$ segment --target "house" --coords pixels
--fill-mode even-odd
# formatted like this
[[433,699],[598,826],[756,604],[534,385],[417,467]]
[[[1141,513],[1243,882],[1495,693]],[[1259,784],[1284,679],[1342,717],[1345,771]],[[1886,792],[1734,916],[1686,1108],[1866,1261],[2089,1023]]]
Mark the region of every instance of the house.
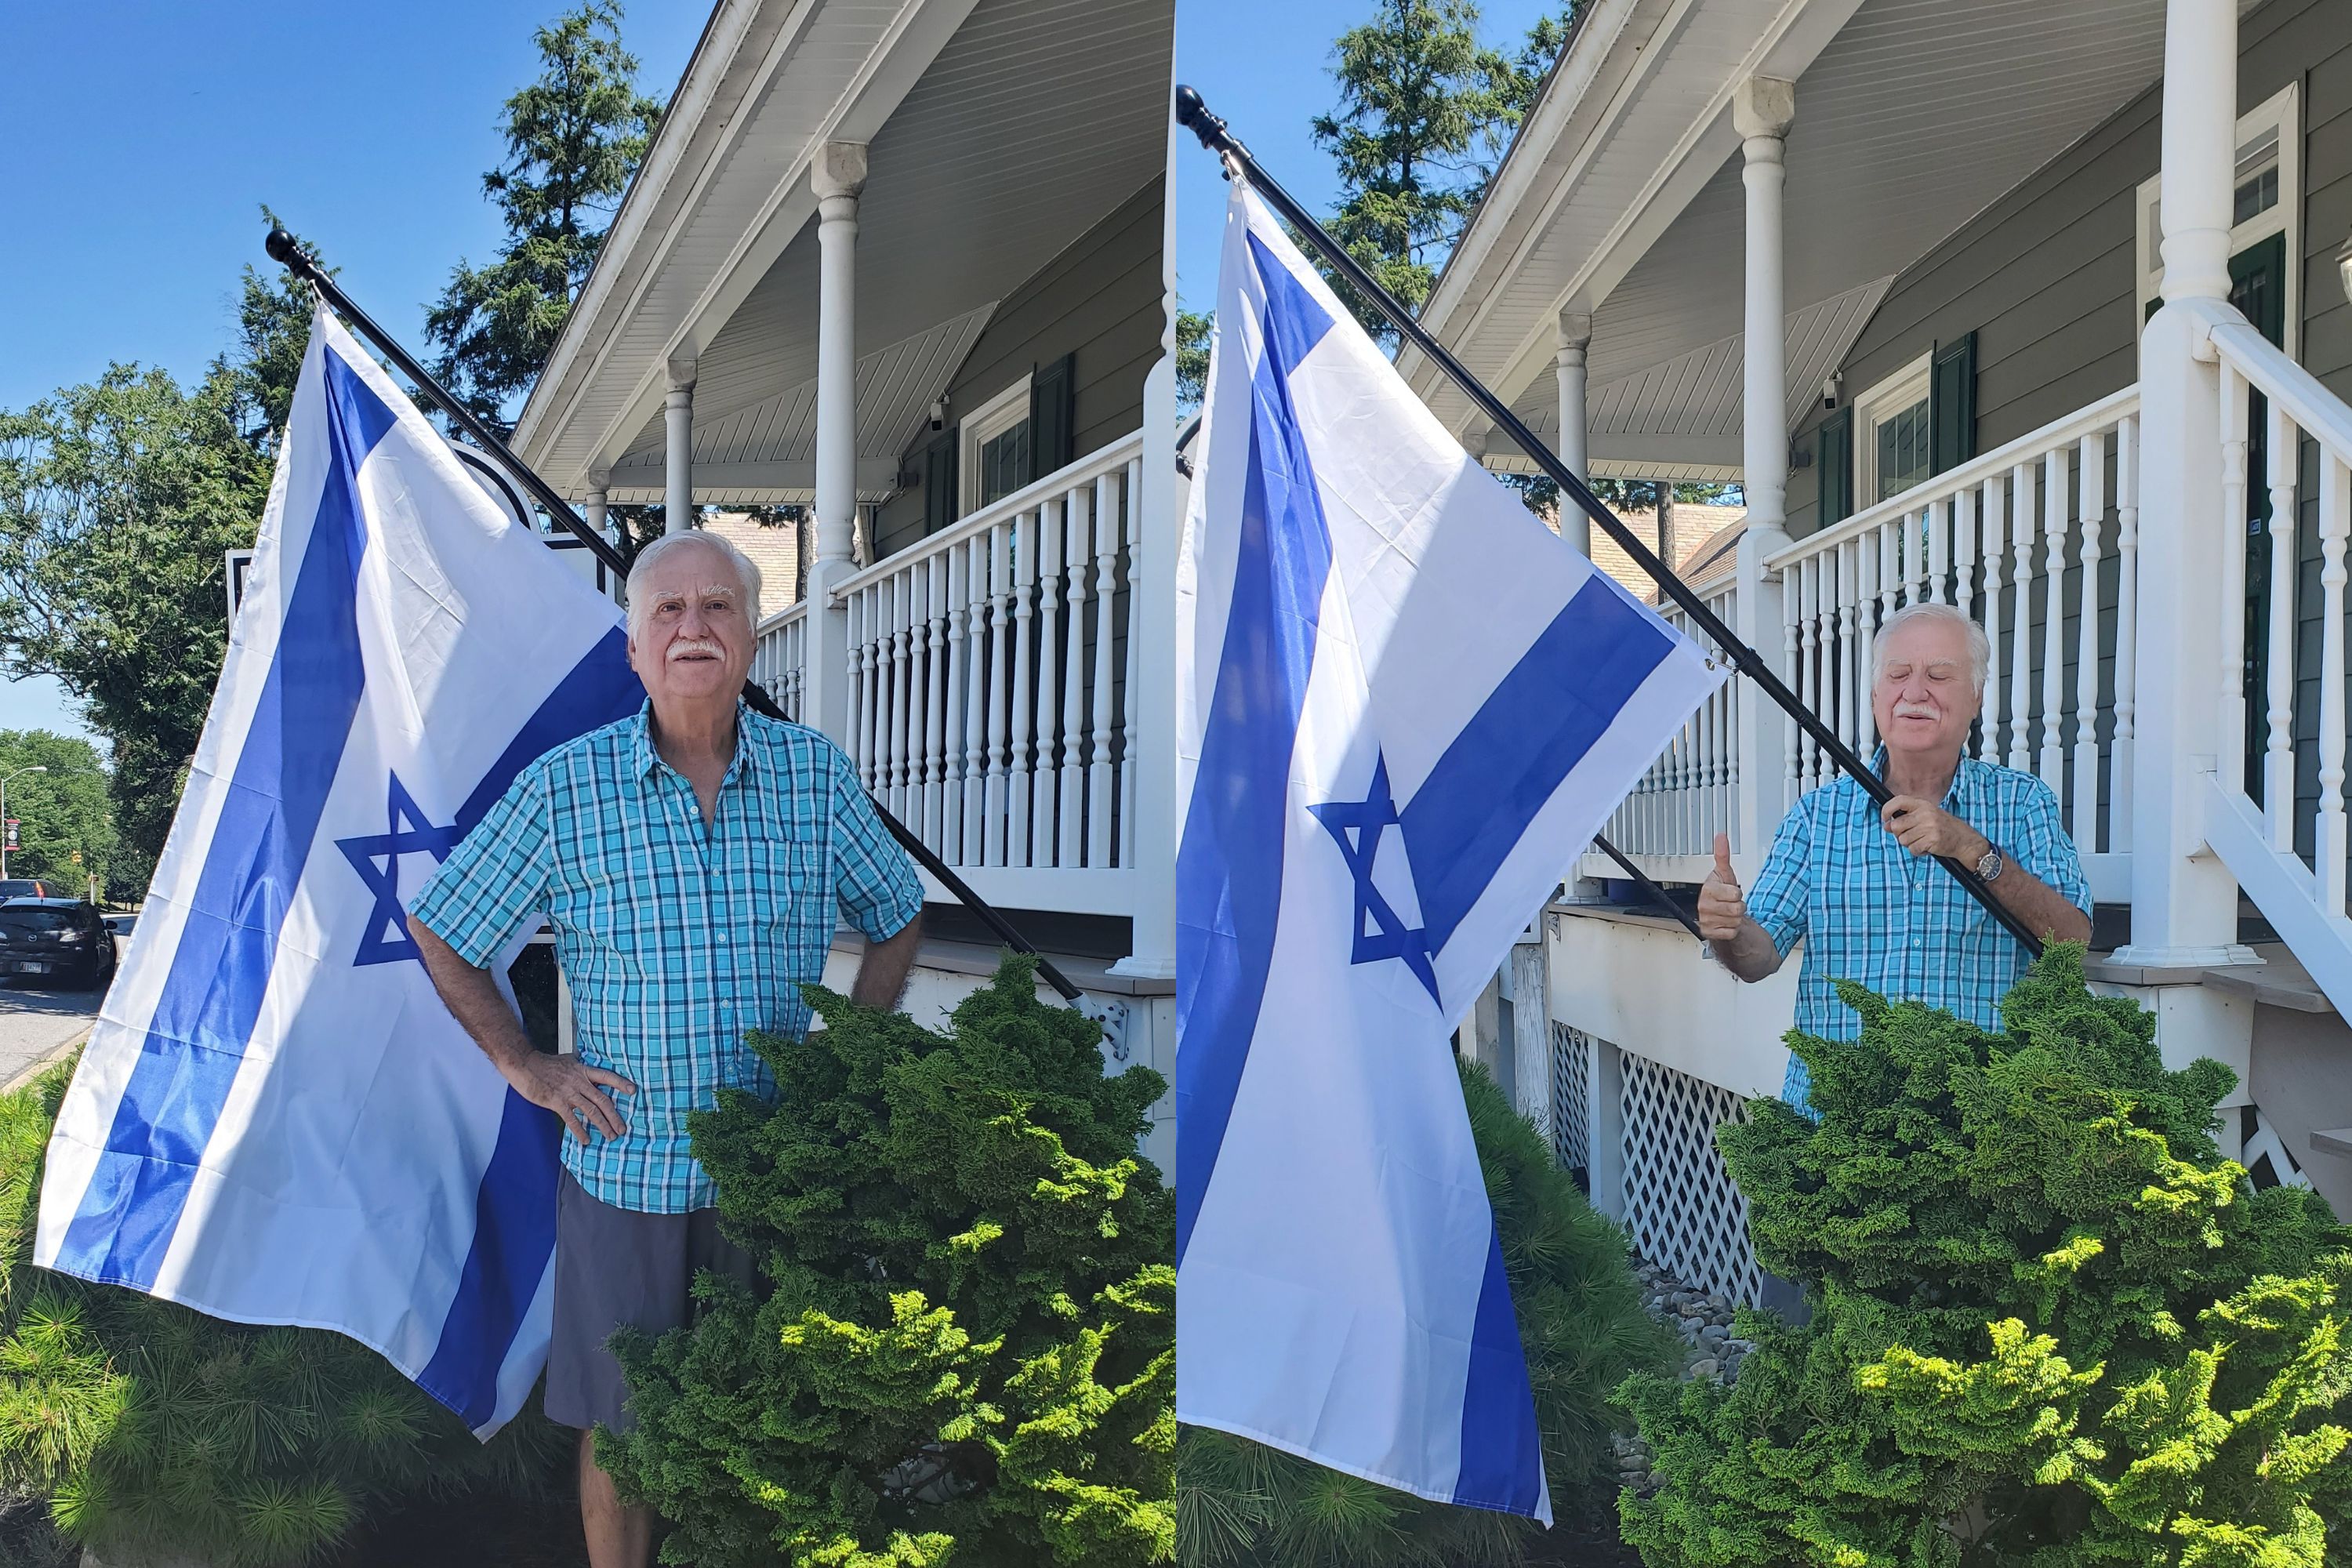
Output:
[[[2059,792],[2096,898],[2094,976],[2154,1009],[2166,1059],[2219,1058],[2240,1076],[2221,1131],[2262,1180],[2308,1180],[2345,1213],[2352,1195],[2352,923],[2347,909],[2345,554],[2352,455],[2352,8],[2318,0],[1593,0],[1425,308],[1426,324],[1572,463],[1603,475],[1737,479],[1749,507],[1730,548],[1691,572],[1705,600],[1853,747],[1873,750],[1866,688],[1874,626],[1904,603],[1942,599],[1982,620],[1997,654],[1977,749],[2037,773]],[[1716,1289],[1752,1296],[1743,1213],[1709,1142],[1713,1126],[1780,1083],[1794,971],[1743,989],[1676,926],[1637,909],[1572,898],[1555,905],[1511,972],[1510,1056],[1518,1094],[1648,1256]],[[1796,795],[1834,776],[1821,750],[1747,686],[1708,703],[1609,825],[1609,837],[1661,881],[1696,883],[1718,830],[1750,879],[1773,826]],[[1526,466],[1426,361],[1400,363],[1437,414],[1498,467]]]
[[[1113,1060],[1172,1068],[1172,758],[1175,388],[1166,228],[1172,0],[720,0],[517,428],[514,449],[600,525],[610,504],[659,503],[675,527],[703,508],[809,508],[810,559],[768,581],[754,676],[793,718],[843,743],[875,797],[1110,1011]],[[996,940],[927,871],[927,937],[906,1005],[931,1017],[993,970]],[[1171,1164],[1173,1110],[1163,1099],[1150,1151]],[[843,938],[831,978],[845,979],[856,939]]]

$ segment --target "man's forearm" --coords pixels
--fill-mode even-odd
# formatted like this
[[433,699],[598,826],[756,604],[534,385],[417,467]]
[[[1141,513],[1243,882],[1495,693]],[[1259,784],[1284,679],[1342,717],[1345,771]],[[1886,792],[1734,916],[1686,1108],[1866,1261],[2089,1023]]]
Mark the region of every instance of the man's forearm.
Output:
[[1770,937],[1755,920],[1746,919],[1738,936],[1731,941],[1716,941],[1709,944],[1717,958],[1740,980],[1752,983],[1767,978],[1778,971],[1783,957]]
[[2092,927],[2088,917],[2049,885],[2017,865],[2008,864],[1990,887],[1998,900],[2038,934],[2054,940],[2088,942]]
[[851,1000],[860,1005],[877,1008],[891,1008],[898,1003],[914,963],[919,941],[920,911],[901,931],[877,943],[869,940],[852,985]]
[[446,1006],[494,1064],[504,1069],[527,1058],[533,1051],[518,1014],[499,993],[489,970],[471,965],[413,916],[408,923],[426,971]]

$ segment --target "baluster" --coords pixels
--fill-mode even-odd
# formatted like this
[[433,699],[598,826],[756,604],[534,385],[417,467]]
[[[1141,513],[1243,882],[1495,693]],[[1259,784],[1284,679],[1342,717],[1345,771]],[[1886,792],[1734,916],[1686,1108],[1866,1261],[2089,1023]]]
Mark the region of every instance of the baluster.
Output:
[[849,744],[852,759],[862,786],[872,793],[874,770],[868,709],[872,682],[869,635],[871,610],[865,589],[851,593],[845,603],[850,661],[850,723]]
[[2233,795],[2243,792],[2246,729],[2243,629],[2244,576],[2249,510],[2246,503],[2248,411],[2247,384],[2224,358],[2220,364],[2220,408],[2223,499],[2222,525],[2221,653],[2222,702],[2217,773],[2221,788]]
[[[1819,556],[1808,555],[1797,563],[1798,586],[1801,623],[1801,700],[1807,710],[1817,712],[1820,709],[1819,684]],[[1808,733],[1801,742],[1801,789],[1808,793],[1820,783],[1821,764],[1818,743]]]
[[1857,678],[1857,642],[1855,622],[1859,546],[1854,541],[1837,545],[1834,552],[1837,577],[1836,593],[1838,625],[1836,668],[1839,691],[1832,728],[1840,739],[1851,749],[1858,744],[1859,683]]
[[[1799,680],[1799,624],[1801,618],[1801,571],[1790,565],[1780,571],[1782,612],[1784,633],[1781,668],[1782,684],[1794,693]],[[1800,763],[1801,746],[1799,727],[1792,723],[1784,723],[1784,797],[1791,803],[1801,795]]]
[[1084,711],[1085,643],[1088,513],[1093,491],[1081,486],[1067,492],[1066,510],[1068,622],[1067,654],[1068,669],[1063,690],[1062,749],[1057,782],[1058,865],[1074,868],[1083,864],[1084,822],[1084,778],[1082,736]]
[[946,554],[936,552],[926,563],[927,657],[928,689],[923,826],[924,840],[937,854],[944,848],[943,816],[947,675],[945,668],[946,622],[949,565]]
[[1056,785],[1062,686],[1058,627],[1064,554],[1064,507],[1060,497],[1041,501],[1037,520],[1039,571],[1039,655],[1037,682],[1036,781],[1031,827],[1031,865],[1057,864]]
[[2294,598],[2297,570],[2295,480],[2299,465],[2300,431],[2285,416],[2277,400],[2271,400],[2268,410],[2270,605],[2263,808],[2272,847],[2283,852],[2293,852],[2294,822],[2294,760],[2293,736]]
[[1110,735],[1112,719],[1114,635],[1114,579],[1118,540],[1120,476],[1105,473],[1095,480],[1096,556],[1095,605],[1095,681],[1088,755],[1087,866],[1100,868],[1110,864],[1113,823]]
[[2015,465],[2011,475],[2011,509],[2014,520],[2012,574],[2015,616],[2012,629],[2011,710],[2011,727],[2007,765],[2021,772],[2030,770],[2033,760],[2030,746],[2032,640],[2032,578],[2035,518],[2033,470],[2030,461]]
[[886,579],[889,635],[887,646],[886,722],[888,799],[892,815],[904,819],[907,769],[908,635],[911,582],[902,571]]
[[1950,531],[1954,502],[1948,499],[1938,502],[1930,502],[1923,513],[1928,534],[1928,599],[1932,602],[1946,603],[1946,582],[1950,570]]
[[2063,696],[2063,583],[2067,527],[2067,453],[2063,447],[2044,455],[2043,501],[2045,563],[2042,691],[2043,714],[2037,773],[2063,802],[2065,795],[2062,724]]
[[900,757],[898,794],[901,801],[900,818],[919,817],[924,719],[921,710],[925,690],[920,663],[923,655],[924,616],[919,595],[920,563],[909,563],[898,574],[897,580],[902,603],[898,618],[900,626],[896,641],[902,647],[899,703],[896,721]]
[[988,684],[988,535],[982,531],[966,540],[967,580],[970,595],[969,646],[966,660],[964,816],[961,865],[985,865],[986,778],[987,739],[985,726],[985,705]]
[[1906,512],[1902,518],[1906,584],[1905,602],[1906,605],[1926,602],[1927,598],[1928,572],[1925,539],[1932,520],[1927,508],[1917,512]]
[[2343,789],[2347,742],[2345,623],[2347,468],[2345,461],[2324,446],[2321,449],[2320,533],[2322,549],[2323,627],[2320,678],[2319,767],[2315,869],[2322,913],[2334,918],[2346,914],[2347,848]]
[[2074,737],[2073,834],[2080,854],[2088,855],[2095,850],[2098,798],[2097,721],[2099,645],[2099,599],[2098,574],[2105,502],[2105,433],[2084,437],[2079,446],[2078,481],[2083,534],[2079,555],[2081,574],[2077,601],[2078,624],[2076,690]]
[[1123,497],[1123,531],[1126,542],[1126,576],[1128,588],[1126,680],[1118,705],[1122,724],[1119,763],[1120,847],[1117,863],[1125,868],[1137,864],[1138,828],[1135,805],[1138,784],[1135,763],[1139,729],[1137,719],[1140,684],[1139,639],[1136,635],[1140,584],[1144,582],[1139,510],[1142,492],[1142,462],[1138,458],[1128,465]]
[[947,700],[942,714],[945,753],[941,810],[942,858],[951,865],[962,864],[965,763],[963,734],[969,651],[967,638],[967,607],[970,598],[967,553],[961,546],[950,545],[944,553],[948,565],[947,606]]
[[1031,754],[1033,693],[1032,680],[1034,600],[1039,552],[1035,537],[1042,513],[1024,511],[1009,530],[1015,564],[1014,584],[1015,645],[1012,705],[1012,773],[1009,788],[1008,864],[1027,866],[1033,863],[1031,836],[1034,810]]
[[1875,748],[1874,716],[1872,706],[1879,567],[1877,544],[1872,534],[1861,534],[1853,540],[1856,563],[1855,653],[1858,699],[1854,719],[1856,753],[1867,763]]
[[1980,726],[1979,757],[1997,765],[2002,761],[2001,729],[2006,689],[2002,678],[2003,648],[2001,592],[2006,534],[2004,504],[2006,497],[1999,478],[1984,481],[1979,488],[1983,531],[1985,625],[1990,654]]
[[1953,529],[1955,605],[1965,616],[1976,617],[1976,564],[1977,561],[1976,509],[1977,491],[1973,486],[1959,490],[1951,500]]
[[1010,695],[1013,593],[1009,523],[1001,521],[990,527],[992,610],[988,725],[988,764],[983,849],[986,866],[1003,867],[1007,842],[1005,787],[1010,758]]
[[2128,849],[2132,803],[2132,777],[2136,695],[2137,510],[2137,416],[2126,414],[2118,424],[2116,485],[2119,578],[2114,680],[2115,719],[2111,746],[2109,787],[2111,837],[2118,847]]

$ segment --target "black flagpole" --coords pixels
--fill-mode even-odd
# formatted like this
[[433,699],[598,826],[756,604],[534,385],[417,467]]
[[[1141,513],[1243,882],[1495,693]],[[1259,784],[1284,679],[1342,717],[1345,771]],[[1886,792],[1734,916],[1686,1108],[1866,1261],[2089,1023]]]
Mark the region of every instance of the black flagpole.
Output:
[[[382,352],[408,380],[483,449],[498,459],[553,520],[577,537],[616,578],[626,579],[627,563],[617,548],[589,526],[554,489],[516,457],[499,436],[446,389],[390,334],[360,310],[287,231],[274,228],[264,241],[268,254],[313,287],[352,327]],[[883,823],[908,853],[1009,947],[1036,959],[1037,973],[1068,1002],[1082,1003],[1086,994],[878,801],[872,805]],[[753,709],[772,719],[784,717],[762,687],[748,680],[742,697]]]
[[[1193,132],[1204,148],[1230,159],[1247,177],[1250,186],[1403,335],[1435,363],[1476,406],[1631,556],[1716,644],[1739,672],[1748,677],[1881,806],[1895,797],[1885,783],[1793,693],[1759,655],[1737,637],[1650,547],[1639,539],[1496,395],[1465,368],[1296,201],[1264,172],[1248,151],[1190,86],[1178,86],[1175,96],[1177,121]],[[2021,918],[2003,907],[1971,867],[1940,855],[1937,861],[2037,957],[2043,944]]]

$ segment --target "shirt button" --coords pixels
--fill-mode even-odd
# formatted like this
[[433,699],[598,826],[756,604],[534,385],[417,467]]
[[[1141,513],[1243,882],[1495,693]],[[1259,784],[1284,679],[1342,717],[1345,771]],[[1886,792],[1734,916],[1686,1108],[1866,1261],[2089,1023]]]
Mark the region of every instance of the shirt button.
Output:
[[722,930],[718,934],[718,941],[724,943],[730,941],[730,933]]

